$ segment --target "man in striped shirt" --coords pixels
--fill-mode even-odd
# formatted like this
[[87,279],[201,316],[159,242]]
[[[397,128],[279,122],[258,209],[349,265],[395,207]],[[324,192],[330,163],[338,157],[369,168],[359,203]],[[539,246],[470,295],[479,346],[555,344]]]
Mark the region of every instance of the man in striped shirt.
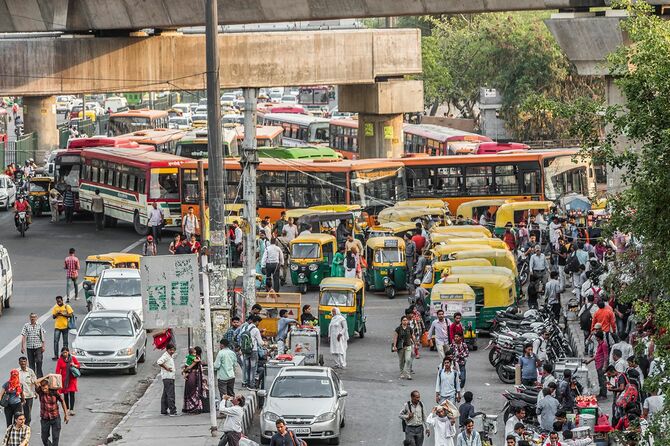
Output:
[[21,332],[21,353],[27,355],[30,368],[36,372],[39,379],[43,376],[42,366],[43,360],[43,354],[45,351],[45,332],[42,326],[38,321],[38,315],[32,312],[29,317],[30,322],[25,324]]
[[64,268],[66,271],[66,303],[70,302],[70,290],[71,284],[74,288],[75,301],[78,299],[78,284],[77,282],[80,265],[79,259],[75,255],[75,248],[70,248],[69,252],[69,256],[65,258],[64,263]]

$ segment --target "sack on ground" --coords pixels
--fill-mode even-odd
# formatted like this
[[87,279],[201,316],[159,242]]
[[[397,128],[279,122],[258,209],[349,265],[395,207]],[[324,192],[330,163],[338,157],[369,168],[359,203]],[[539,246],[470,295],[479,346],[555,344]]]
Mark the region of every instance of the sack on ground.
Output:
[[62,376],[59,374],[47,374],[46,378],[49,384],[49,388],[53,390],[57,390],[62,389],[63,385],[62,384]]

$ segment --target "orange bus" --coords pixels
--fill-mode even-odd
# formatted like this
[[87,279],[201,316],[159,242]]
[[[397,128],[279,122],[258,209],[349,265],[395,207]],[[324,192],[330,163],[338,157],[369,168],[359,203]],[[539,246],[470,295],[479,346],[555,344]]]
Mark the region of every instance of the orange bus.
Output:
[[[257,200],[258,216],[268,216],[274,220],[279,218],[280,212],[287,209],[304,208],[317,205],[332,204],[359,204],[364,209],[390,206],[396,201],[405,199],[404,168],[399,163],[388,160],[346,160],[330,159],[306,160],[262,158],[257,170]],[[182,207],[184,213],[189,207],[199,208],[197,161],[181,164],[179,177]],[[223,161],[226,183],[225,199],[227,203],[241,202],[242,188],[241,183],[241,166],[238,158],[228,158]],[[205,172],[205,183],[207,183],[207,172]],[[209,165],[205,161],[205,170]]]
[[595,174],[591,161],[575,157],[580,151],[576,149],[561,149],[549,151],[526,151],[519,153],[496,154],[492,155],[420,156],[410,156],[393,161],[404,165],[408,199],[431,198],[439,197],[447,202],[453,213],[461,203],[481,199],[501,198],[516,200],[548,200],[553,201],[568,193],[577,193],[589,197],[595,196]]
[[358,120],[352,119],[331,119],[329,123],[329,127],[330,147],[339,152],[347,159],[355,159],[358,155]]
[[161,128],[168,128],[168,112],[163,110],[138,109],[115,113],[110,114],[108,136],[117,136],[141,130]]
[[406,124],[403,126],[404,138],[404,153],[425,153],[432,156],[453,155],[474,153],[479,143],[493,141],[485,136],[451,128],[437,125],[427,124]]
[[186,133],[185,131],[176,129],[158,128],[154,129],[141,130],[131,133],[121,135],[120,138],[126,138],[139,144],[148,145],[153,146],[157,152],[175,153],[177,143],[183,138]]
[[[282,145],[283,127],[277,126],[268,126],[258,125],[256,128],[256,135],[257,147],[278,147]],[[241,147],[244,139],[244,128],[240,126],[236,128],[238,147]]]

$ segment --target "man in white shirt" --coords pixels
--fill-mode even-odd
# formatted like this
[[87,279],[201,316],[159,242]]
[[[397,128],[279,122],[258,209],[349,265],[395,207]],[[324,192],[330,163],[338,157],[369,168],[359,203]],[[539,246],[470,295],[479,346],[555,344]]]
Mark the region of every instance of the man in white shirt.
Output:
[[614,358],[614,351],[617,350],[619,351],[623,360],[627,361],[629,357],[634,356],[634,350],[631,344],[630,344],[625,340],[627,339],[623,339],[611,346],[610,351],[610,363],[617,362]]
[[279,268],[284,262],[284,257],[282,249],[277,246],[277,241],[274,237],[266,248],[261,261],[261,266],[265,267],[266,275],[266,283],[271,283],[274,291],[279,292],[280,285]]
[[222,425],[223,435],[221,438],[221,442],[225,444],[224,440],[227,440],[228,446],[239,446],[242,433],[242,425],[244,414],[245,397],[241,395],[237,395],[233,397],[228,395],[224,395],[219,408],[219,412],[227,417]]
[[505,438],[509,435],[514,435],[514,428],[517,423],[522,423],[525,418],[526,414],[524,407],[515,407],[514,410],[515,414],[509,418],[505,424]]
[[148,225],[152,232],[154,239],[158,241],[162,241],[161,232],[161,227],[163,223],[163,213],[161,209],[159,209],[156,202],[152,202],[152,206],[149,210],[148,215]]
[[650,392],[650,396],[645,399],[643,405],[643,417],[646,419],[651,421],[654,415],[662,410],[664,406],[664,395],[658,395],[658,390],[654,390]]
[[618,373],[625,373],[628,368],[628,362],[621,356],[622,354],[620,350],[616,349],[612,349],[612,353],[610,362]]
[[543,363],[548,360],[547,352],[547,348],[550,337],[550,333],[548,331],[544,331],[542,337],[538,338],[533,341],[533,352],[537,357],[537,359]]
[[161,399],[161,414],[164,415],[177,416],[177,412],[175,402],[175,365],[173,357],[176,351],[174,344],[167,344],[166,351],[157,361],[157,365],[159,365],[163,384],[163,391]]
[[234,222],[233,220],[234,233],[234,237],[233,241],[234,247],[233,264],[239,264],[242,251],[243,251],[243,243],[244,235],[242,230],[239,225],[239,223],[236,219]]
[[283,226],[282,231],[282,232],[288,240],[289,242],[295,238],[298,234],[298,229],[294,221],[293,217],[289,217],[288,219],[288,223]]
[[199,221],[197,217],[194,213],[194,207],[189,207],[186,214],[182,217],[182,232],[185,236],[187,240],[190,240],[191,235],[197,235],[200,229]]
[[441,309],[437,311],[437,318],[432,322],[428,332],[429,339],[432,339],[433,335],[435,338],[434,343],[440,357],[441,362],[445,356],[445,349],[449,347],[450,343],[449,334],[449,320],[445,317],[444,310]]
[[546,277],[548,268],[548,263],[545,255],[541,252],[541,248],[538,244],[534,249],[534,252],[530,258],[529,263],[529,268],[532,274],[536,275],[539,279],[542,285],[543,289],[547,279]]
[[22,410],[25,416],[25,423],[30,426],[33,402],[36,396],[35,386],[37,382],[37,377],[34,371],[28,367],[28,359],[24,356],[19,357],[19,377],[22,390],[23,391],[24,401]]

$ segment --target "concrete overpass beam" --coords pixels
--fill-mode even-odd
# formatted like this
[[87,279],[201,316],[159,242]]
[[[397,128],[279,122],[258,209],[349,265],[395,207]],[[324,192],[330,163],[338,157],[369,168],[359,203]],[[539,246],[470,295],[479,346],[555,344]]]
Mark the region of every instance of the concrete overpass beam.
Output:
[[42,159],[46,153],[59,147],[59,133],[57,129],[56,104],[56,96],[27,96],[23,99],[24,133],[37,132],[37,152],[34,159]]
[[402,156],[404,145],[402,126],[403,122],[403,113],[418,112],[423,110],[423,82],[414,80],[401,80],[397,79],[372,84],[352,85],[346,85],[338,87],[338,107],[340,111],[355,112],[359,114],[358,125],[358,141],[360,158],[398,157]]

